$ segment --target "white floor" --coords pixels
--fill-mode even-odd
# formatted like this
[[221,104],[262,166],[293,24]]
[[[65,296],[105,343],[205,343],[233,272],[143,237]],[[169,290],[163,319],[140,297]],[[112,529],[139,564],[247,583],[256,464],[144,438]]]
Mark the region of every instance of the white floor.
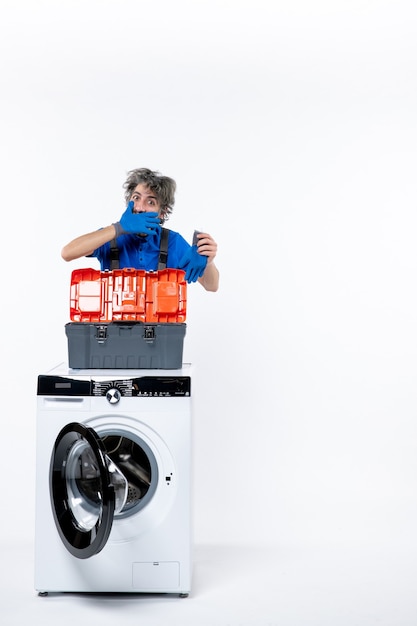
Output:
[[1,545],[1,625],[10,626],[38,623],[44,626],[94,623],[103,626],[125,625],[168,626],[370,626],[415,626],[417,622],[417,550],[411,551],[399,541],[397,545],[364,547],[354,546],[281,547],[197,545],[194,551],[194,577],[192,594],[186,599],[164,595],[68,594],[51,594],[47,597],[39,597],[33,589],[33,557],[31,545]]

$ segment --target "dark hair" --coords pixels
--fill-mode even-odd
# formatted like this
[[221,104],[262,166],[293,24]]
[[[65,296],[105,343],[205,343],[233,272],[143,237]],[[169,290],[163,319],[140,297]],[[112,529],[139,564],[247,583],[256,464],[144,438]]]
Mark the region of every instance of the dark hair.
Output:
[[162,223],[167,220],[172,212],[175,201],[176,182],[171,178],[162,175],[157,171],[153,171],[146,168],[141,168],[128,171],[128,176],[123,186],[125,190],[125,196],[126,204],[128,204],[135,188],[140,184],[145,184],[156,196],[161,206],[161,212],[160,216]]

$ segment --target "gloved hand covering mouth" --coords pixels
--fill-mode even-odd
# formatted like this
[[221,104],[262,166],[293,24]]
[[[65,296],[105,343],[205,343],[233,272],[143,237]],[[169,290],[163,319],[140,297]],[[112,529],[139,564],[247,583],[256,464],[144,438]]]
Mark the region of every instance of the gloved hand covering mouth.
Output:
[[160,231],[161,228],[159,216],[157,212],[146,212],[134,213],[133,210],[134,202],[130,201],[125,211],[121,217],[119,222],[113,223],[116,231],[116,237],[129,233],[134,234],[153,235]]

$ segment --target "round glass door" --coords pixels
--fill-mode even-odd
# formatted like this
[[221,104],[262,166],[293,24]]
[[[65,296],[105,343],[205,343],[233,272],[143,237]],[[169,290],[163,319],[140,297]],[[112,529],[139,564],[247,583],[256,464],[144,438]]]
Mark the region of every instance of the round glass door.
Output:
[[52,508],[57,529],[64,544],[73,556],[80,558],[88,558],[101,551],[108,539],[112,526],[114,514],[123,509],[128,495],[128,488],[126,479],[108,456],[99,437],[93,429],[77,423],[71,423],[63,428],[56,439],[51,462],[50,481],[50,489]]

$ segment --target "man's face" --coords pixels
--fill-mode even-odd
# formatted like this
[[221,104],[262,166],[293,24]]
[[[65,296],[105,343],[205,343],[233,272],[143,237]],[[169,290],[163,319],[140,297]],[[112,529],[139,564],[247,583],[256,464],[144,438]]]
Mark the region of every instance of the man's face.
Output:
[[132,194],[130,200],[134,202],[133,213],[148,212],[156,212],[159,214],[161,207],[160,203],[155,195],[143,182],[137,185]]

